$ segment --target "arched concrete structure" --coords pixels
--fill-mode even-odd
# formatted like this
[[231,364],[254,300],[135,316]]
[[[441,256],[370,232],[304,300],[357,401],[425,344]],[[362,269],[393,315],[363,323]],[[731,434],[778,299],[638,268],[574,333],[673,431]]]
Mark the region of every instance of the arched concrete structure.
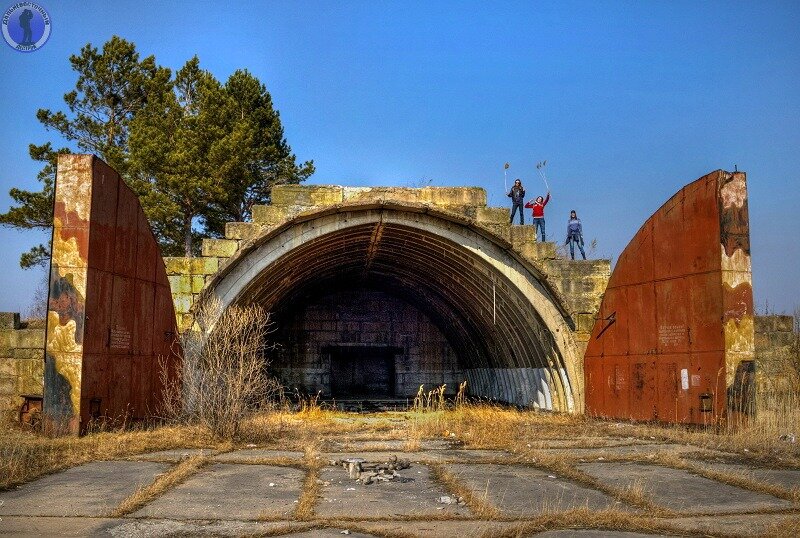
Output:
[[362,286],[385,291],[412,304],[426,313],[448,338],[464,368],[471,394],[516,404],[560,411],[583,412],[582,354],[574,340],[572,318],[557,290],[548,281],[542,268],[513,249],[509,242],[468,218],[427,204],[387,202],[350,202],[304,211],[242,244],[220,271],[207,281],[204,293],[216,295],[225,307],[238,303],[258,302],[273,312],[327,290]]

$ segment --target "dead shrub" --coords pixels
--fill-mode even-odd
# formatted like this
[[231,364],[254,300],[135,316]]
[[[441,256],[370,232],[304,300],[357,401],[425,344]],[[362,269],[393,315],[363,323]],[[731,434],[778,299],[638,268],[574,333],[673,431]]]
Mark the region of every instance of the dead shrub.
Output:
[[165,387],[164,410],[166,416],[182,423],[206,426],[217,438],[230,439],[236,437],[244,420],[269,408],[280,393],[280,383],[268,374],[269,363],[267,337],[271,331],[269,314],[258,305],[233,306],[223,309],[217,299],[209,299],[199,304],[195,312],[195,325],[181,335],[183,354],[182,369],[170,380],[167,369],[162,367],[162,382]]

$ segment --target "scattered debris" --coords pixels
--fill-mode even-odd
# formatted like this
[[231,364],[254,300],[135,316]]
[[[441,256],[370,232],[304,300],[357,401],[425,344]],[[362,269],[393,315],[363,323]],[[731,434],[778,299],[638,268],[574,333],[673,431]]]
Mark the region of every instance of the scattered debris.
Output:
[[365,485],[371,484],[375,482],[385,481],[389,481],[401,478],[397,471],[410,468],[411,464],[410,460],[403,459],[399,459],[393,454],[386,463],[369,463],[361,458],[348,458],[341,460],[329,460],[330,466],[341,466],[347,470],[350,479],[356,480]]

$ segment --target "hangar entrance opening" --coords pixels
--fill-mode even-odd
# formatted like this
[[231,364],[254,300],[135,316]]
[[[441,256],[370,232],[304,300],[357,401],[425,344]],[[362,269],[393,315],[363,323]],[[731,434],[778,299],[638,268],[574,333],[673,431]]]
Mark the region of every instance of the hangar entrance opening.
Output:
[[270,337],[276,345],[271,369],[288,389],[310,394],[321,393],[323,398],[346,399],[405,399],[413,397],[421,384],[429,389],[446,383],[448,393],[454,393],[459,383],[466,379],[457,354],[444,332],[424,311],[398,296],[403,290],[395,290],[395,294],[376,288],[353,287],[296,302],[283,312],[276,312],[277,331]]
[[381,346],[341,346],[329,348],[331,397],[340,399],[359,398],[395,398],[395,349]]
[[582,371],[572,336],[573,324],[562,302],[541,271],[513,251],[511,245],[468,219],[422,207],[370,203],[309,212],[277,226],[241,249],[207,287],[225,306],[237,303],[258,303],[272,313],[276,329],[270,340],[278,346],[272,354],[272,369],[287,387],[325,396],[365,396],[373,399],[414,397],[421,384],[428,390],[445,383],[451,395],[465,379],[469,395],[539,409],[581,412]]

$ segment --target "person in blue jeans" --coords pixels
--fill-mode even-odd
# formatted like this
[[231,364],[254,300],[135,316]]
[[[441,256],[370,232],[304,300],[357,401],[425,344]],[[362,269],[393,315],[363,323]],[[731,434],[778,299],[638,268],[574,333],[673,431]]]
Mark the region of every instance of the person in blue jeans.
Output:
[[572,210],[570,214],[570,218],[568,222],[567,233],[567,238],[565,244],[569,244],[571,259],[575,260],[574,247],[576,243],[584,260],[587,259],[584,250],[584,241],[582,235],[582,225],[580,220],[577,216],[576,211]]
[[510,223],[513,224],[515,214],[519,211],[519,224],[524,225],[523,207],[524,203],[525,192],[520,179],[516,179],[511,189],[507,195],[512,199],[512,210],[510,219]]
[[546,197],[538,196],[535,200],[525,204],[525,208],[532,209],[532,215],[535,228],[535,233],[541,233],[541,241],[544,242],[546,241],[545,227],[544,208],[550,200],[550,193],[548,190]]

